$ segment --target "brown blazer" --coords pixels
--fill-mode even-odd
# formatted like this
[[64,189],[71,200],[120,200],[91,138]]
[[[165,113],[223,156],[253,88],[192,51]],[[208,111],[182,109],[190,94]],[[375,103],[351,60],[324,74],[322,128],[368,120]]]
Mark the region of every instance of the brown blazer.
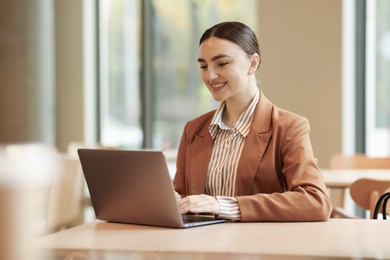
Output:
[[[293,113],[281,109],[273,105],[261,92],[259,101],[254,114],[254,118],[239,162],[236,181],[238,202],[241,212],[241,221],[324,221],[329,218],[332,206],[328,196],[322,175],[317,165],[317,160],[314,156],[309,135],[310,127],[307,119]],[[174,186],[176,191],[183,196],[194,194],[204,194],[209,161],[213,144],[208,128],[215,112],[214,110],[199,117],[187,123],[184,129],[179,147],[177,161],[177,170],[174,180]]]

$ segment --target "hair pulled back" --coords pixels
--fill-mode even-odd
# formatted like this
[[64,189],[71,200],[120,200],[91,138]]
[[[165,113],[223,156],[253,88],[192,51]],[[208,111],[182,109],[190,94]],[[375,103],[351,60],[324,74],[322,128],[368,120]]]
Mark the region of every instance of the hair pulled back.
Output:
[[208,39],[213,36],[222,39],[227,40],[234,43],[242,48],[247,55],[250,56],[256,53],[260,56],[260,50],[257,38],[255,33],[246,25],[240,22],[232,21],[228,21],[217,24],[206,30],[200,38],[199,45],[204,41]]

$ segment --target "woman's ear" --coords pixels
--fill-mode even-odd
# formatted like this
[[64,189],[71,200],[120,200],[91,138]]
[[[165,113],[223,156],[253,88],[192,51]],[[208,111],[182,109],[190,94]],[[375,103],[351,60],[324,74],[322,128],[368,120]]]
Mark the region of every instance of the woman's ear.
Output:
[[259,66],[261,62],[261,58],[259,54],[255,53],[252,55],[251,62],[251,70],[256,71]]

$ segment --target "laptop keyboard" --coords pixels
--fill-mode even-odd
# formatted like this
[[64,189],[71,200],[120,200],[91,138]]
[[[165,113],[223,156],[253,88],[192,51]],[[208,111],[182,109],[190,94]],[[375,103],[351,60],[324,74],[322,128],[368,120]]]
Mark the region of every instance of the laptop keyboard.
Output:
[[200,215],[188,214],[184,214],[186,215],[182,215],[183,221],[185,223],[199,222],[204,221],[211,221],[217,219],[212,215]]

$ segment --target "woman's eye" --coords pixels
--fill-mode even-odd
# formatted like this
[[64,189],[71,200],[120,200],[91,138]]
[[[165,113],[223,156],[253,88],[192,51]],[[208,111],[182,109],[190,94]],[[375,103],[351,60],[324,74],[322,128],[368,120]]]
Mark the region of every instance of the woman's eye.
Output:
[[227,65],[229,63],[227,62],[222,62],[224,63],[219,63],[219,67],[223,67]]
[[207,68],[207,66],[205,65],[201,65],[200,68],[202,70],[206,70]]

